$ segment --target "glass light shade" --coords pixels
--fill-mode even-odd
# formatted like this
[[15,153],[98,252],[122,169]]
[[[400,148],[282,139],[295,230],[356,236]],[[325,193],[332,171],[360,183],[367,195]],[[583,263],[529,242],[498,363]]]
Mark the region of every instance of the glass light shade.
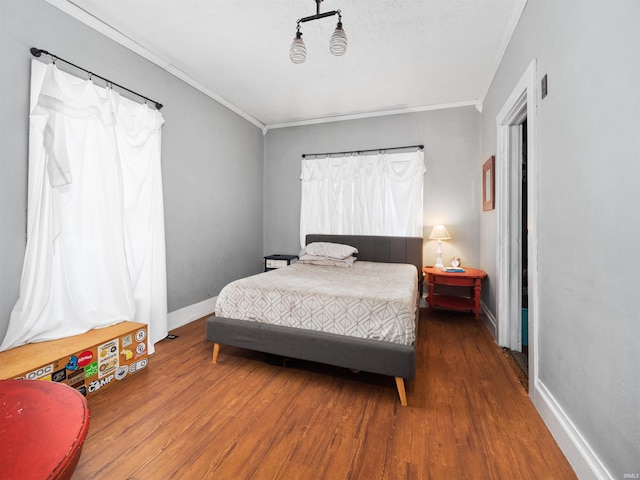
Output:
[[306,47],[301,37],[303,35],[298,31],[294,39],[290,48],[290,58],[293,63],[298,64],[303,63],[306,58]]
[[437,225],[435,226],[434,226],[429,236],[429,239],[436,240],[445,240],[452,239],[444,226],[445,225]]
[[330,50],[333,55],[340,56],[344,55],[347,49],[347,37],[345,32],[342,27],[342,23],[338,21],[338,24],[334,32],[331,37],[330,42]]

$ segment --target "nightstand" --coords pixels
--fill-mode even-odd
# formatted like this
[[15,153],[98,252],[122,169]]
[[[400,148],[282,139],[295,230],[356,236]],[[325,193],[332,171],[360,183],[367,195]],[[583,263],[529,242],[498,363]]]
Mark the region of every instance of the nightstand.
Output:
[[265,272],[290,265],[298,260],[298,255],[274,254],[275,255],[264,256],[264,270]]
[[[464,267],[465,272],[445,272],[439,268],[431,267],[423,267],[423,273],[427,276],[428,286],[428,292],[429,314],[434,307],[447,309],[467,311],[474,311],[476,323],[479,321],[480,299],[482,288],[482,281],[488,275],[483,270]],[[466,287],[464,291],[471,296],[446,294],[435,294],[435,285],[443,285],[457,287]]]

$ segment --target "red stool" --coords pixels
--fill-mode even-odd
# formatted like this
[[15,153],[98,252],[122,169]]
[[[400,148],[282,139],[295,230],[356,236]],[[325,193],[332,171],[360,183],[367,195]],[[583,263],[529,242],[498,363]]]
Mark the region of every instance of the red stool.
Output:
[[70,479],[77,465],[89,425],[89,410],[85,397],[74,389],[63,384],[49,381],[33,380],[0,380],[0,478],[7,480],[51,479],[62,480]]

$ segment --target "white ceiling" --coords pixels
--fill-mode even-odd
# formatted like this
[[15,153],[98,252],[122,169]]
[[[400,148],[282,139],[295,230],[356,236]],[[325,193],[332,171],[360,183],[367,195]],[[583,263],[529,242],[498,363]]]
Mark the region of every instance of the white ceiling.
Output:
[[338,20],[335,16],[301,24],[307,50],[307,62],[297,65],[289,61],[289,47],[294,37],[297,19],[317,13],[314,0],[48,0],[54,5],[151,60],[264,129],[282,126],[439,108],[458,105],[481,105],[492,78],[527,0],[324,0],[319,11],[341,10],[348,43],[347,53],[341,57],[330,55],[328,42]]

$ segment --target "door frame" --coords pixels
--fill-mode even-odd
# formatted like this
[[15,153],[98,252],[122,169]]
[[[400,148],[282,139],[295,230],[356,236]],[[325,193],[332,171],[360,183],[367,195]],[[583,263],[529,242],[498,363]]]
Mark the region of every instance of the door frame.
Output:
[[535,401],[535,394],[538,377],[538,309],[539,289],[538,279],[537,186],[538,170],[537,147],[537,79],[536,60],[533,59],[496,117],[497,144],[498,148],[496,162],[496,206],[498,219],[497,252],[497,339],[499,345],[518,351],[522,349],[521,334],[521,240],[520,217],[522,164],[521,160],[522,146],[521,123],[527,118],[527,160],[528,284],[529,354],[529,395]]

